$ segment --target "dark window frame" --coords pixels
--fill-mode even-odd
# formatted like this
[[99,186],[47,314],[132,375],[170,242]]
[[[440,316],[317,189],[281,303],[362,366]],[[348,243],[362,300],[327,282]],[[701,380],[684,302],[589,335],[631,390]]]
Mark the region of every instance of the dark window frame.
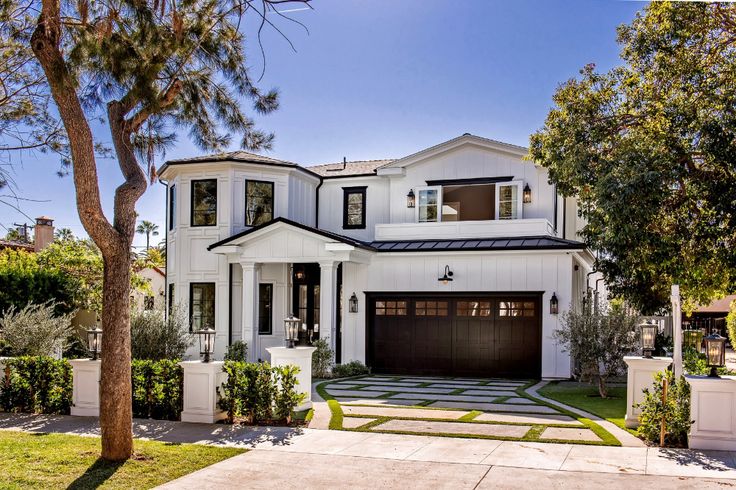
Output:
[[175,286],[175,282],[174,284],[173,282],[168,284],[168,302],[167,309],[168,315],[171,315],[174,306]]
[[193,315],[194,303],[193,299],[195,287],[200,286],[212,286],[213,290],[213,297],[212,320],[212,328],[215,329],[217,300],[216,297],[216,282],[191,282],[189,285],[189,331],[192,332],[194,331],[194,322]]
[[[343,187],[343,229],[366,229],[366,210],[367,204],[366,200],[367,194],[367,186],[355,186],[351,187]],[[348,224],[348,212],[349,196],[352,194],[359,194],[362,196],[361,217],[361,223],[356,225],[356,224]]]
[[[272,283],[259,283],[258,298],[258,335],[273,335],[273,306],[274,288]],[[264,310],[261,292],[261,288],[263,288],[265,287],[269,290],[268,305],[268,314],[264,316],[263,308]],[[268,328],[262,329],[264,322],[264,317],[266,317],[267,321],[265,325]]]
[[[217,212],[219,196],[218,195],[218,191],[217,178],[211,179],[197,179],[191,181],[190,211],[190,226],[195,227],[208,227],[217,226]],[[195,201],[195,184],[204,182],[215,182],[215,224],[195,224]]]
[[275,210],[275,186],[273,181],[269,181],[252,179],[246,179],[244,185],[244,205],[245,203],[244,212],[244,226],[256,226],[248,223],[248,184],[252,182],[252,183],[263,184],[269,184],[271,188],[271,220],[268,221],[274,220]]
[[169,206],[168,215],[169,221],[168,226],[168,230],[172,231],[175,227],[175,215],[176,195],[175,193],[176,185],[171,185],[169,188],[169,203],[168,201]]

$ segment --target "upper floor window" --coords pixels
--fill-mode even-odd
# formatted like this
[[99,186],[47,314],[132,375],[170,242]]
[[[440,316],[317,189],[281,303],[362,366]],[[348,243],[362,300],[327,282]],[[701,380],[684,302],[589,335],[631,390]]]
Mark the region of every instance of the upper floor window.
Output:
[[516,219],[521,217],[520,215],[522,194],[519,183],[511,183],[509,184],[498,184],[498,191],[497,208],[496,219]]
[[344,187],[343,218],[343,229],[364,229],[366,226],[366,185],[359,187]]
[[417,222],[479,221],[499,219],[514,219],[521,218],[522,200],[521,182],[515,181],[506,183],[493,183],[434,185],[416,188],[416,194],[417,200],[415,210]]
[[273,220],[274,196],[274,182],[247,180],[245,184],[246,205],[245,208],[245,226],[256,226]]
[[169,220],[168,227],[169,231],[174,229],[175,216],[175,205],[176,201],[175,196],[176,196],[175,191],[175,185],[172,185],[169,189],[169,203],[168,216]]
[[206,180],[196,180],[192,181],[191,222],[192,226],[213,226],[217,224],[217,179],[208,179]]

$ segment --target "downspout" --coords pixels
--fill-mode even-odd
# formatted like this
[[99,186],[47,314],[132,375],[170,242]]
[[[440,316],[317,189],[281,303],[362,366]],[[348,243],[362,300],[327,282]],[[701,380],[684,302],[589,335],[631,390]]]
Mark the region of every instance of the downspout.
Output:
[[319,202],[320,204],[319,193],[320,189],[323,183],[323,179],[324,178],[320,177],[320,181],[315,190],[316,195],[315,196],[316,205],[315,208],[315,228],[319,229]]
[[168,232],[170,228],[169,218],[171,214],[168,208],[169,202],[169,193],[170,191],[168,183],[159,179],[158,182],[165,186],[166,191],[165,194],[165,208],[166,212],[165,227],[165,246],[164,255],[166,259],[165,262],[165,302],[164,306],[165,318],[168,319],[169,315],[169,305],[171,300],[169,297],[169,289],[168,276],[169,272],[168,261]]
[[235,264],[229,263],[228,276],[228,341],[228,345],[232,345],[233,327],[233,265]]
[[554,214],[553,218],[554,222],[554,226],[555,234],[557,234],[558,230],[558,198],[557,187],[558,186],[554,185]]
[[562,233],[562,238],[566,240],[566,198],[563,198],[563,212]]

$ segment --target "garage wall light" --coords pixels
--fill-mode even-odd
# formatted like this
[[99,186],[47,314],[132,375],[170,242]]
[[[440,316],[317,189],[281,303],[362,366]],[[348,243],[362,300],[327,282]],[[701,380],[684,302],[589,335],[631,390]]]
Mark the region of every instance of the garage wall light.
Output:
[[453,281],[453,272],[450,270],[449,265],[446,265],[444,270],[444,274],[442,277],[438,278],[438,281],[443,282],[441,283],[445,285],[452,281]]
[[550,314],[555,315],[557,315],[559,311],[559,302],[555,292],[553,294],[550,300]]

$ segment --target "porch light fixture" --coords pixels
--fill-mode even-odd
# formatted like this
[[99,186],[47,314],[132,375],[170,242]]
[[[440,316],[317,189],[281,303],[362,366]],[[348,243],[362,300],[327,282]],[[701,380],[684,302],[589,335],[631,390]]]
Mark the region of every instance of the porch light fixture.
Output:
[[199,336],[200,348],[200,357],[202,358],[202,362],[209,363],[214,352],[215,334],[216,333],[214,329],[210,327],[205,328],[197,331],[194,333]]
[[714,377],[718,379],[717,368],[725,366],[725,343],[726,339],[718,334],[715,330],[712,333],[704,338],[707,366],[711,367],[711,371],[708,377]]
[[444,270],[444,274],[442,277],[438,278],[438,281],[443,282],[441,283],[445,285],[454,280],[453,279],[452,276],[454,275],[452,271],[450,270],[449,265],[446,265]]
[[288,348],[294,348],[298,339],[299,329],[301,320],[292,314],[284,320],[284,325],[285,339]]
[[658,326],[655,324],[647,322],[639,325],[640,331],[640,340],[643,357],[650,359],[652,358],[652,354],[655,349],[655,341],[658,330]]
[[555,292],[553,292],[553,294],[550,299],[550,314],[555,315],[557,315],[559,311],[559,302]]
[[352,313],[357,313],[358,311],[358,299],[355,293],[353,291],[353,293],[349,299],[349,312]]
[[95,326],[95,327],[86,331],[88,344],[88,350],[92,357],[92,360],[97,360],[101,352],[101,345],[102,331],[99,327]]
[[413,191],[413,189],[411,189],[407,195],[407,208],[414,208],[415,206],[415,195]]
[[532,202],[532,199],[531,190],[528,184],[526,184],[523,190],[523,203],[527,204]]

